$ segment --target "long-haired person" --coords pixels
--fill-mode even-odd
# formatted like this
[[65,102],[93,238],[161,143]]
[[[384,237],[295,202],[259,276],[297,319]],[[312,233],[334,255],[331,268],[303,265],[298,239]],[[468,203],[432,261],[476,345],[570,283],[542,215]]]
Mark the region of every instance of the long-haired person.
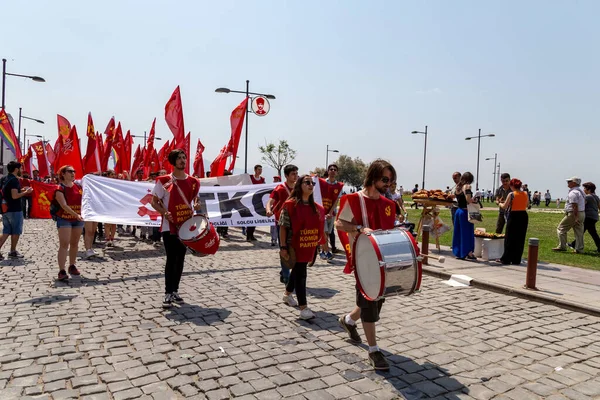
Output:
[[[322,238],[324,230],[325,211],[323,206],[314,202],[313,193],[313,179],[308,175],[303,175],[296,182],[288,200],[284,204],[279,218],[280,232],[280,251],[282,258],[288,260],[290,256],[290,246],[296,255],[296,262],[292,269],[283,297],[284,302],[291,306],[299,305],[300,311],[300,318],[305,320],[314,318],[314,314],[307,306],[306,290],[307,272],[307,266],[314,258],[318,245]],[[298,303],[293,298],[292,294],[295,289]]]
[[60,168],[58,172],[59,186],[55,193],[55,198],[56,202],[60,208],[56,213],[56,220],[59,238],[58,261],[59,268],[58,281],[66,281],[68,278],[66,267],[67,255],[69,259],[68,275],[77,276],[81,274],[75,266],[78,249],[79,240],[81,236],[84,224],[83,220],[80,214],[81,210],[82,196],[82,189],[79,185],[75,183],[75,176],[76,172],[72,166],[67,165]]
[[[113,247],[115,243],[113,243],[117,227],[116,224],[111,224],[105,223],[107,224],[104,224],[106,244],[104,245],[107,247]],[[107,170],[105,174],[106,177],[116,179],[117,177],[117,173],[113,170]]]
[[457,209],[454,216],[454,227],[452,243],[452,249],[453,253],[456,257],[462,259],[477,260],[473,253],[475,245],[474,229],[474,225],[468,221],[468,217],[467,204],[475,202],[471,188],[474,178],[471,172],[465,172],[461,177],[455,188],[455,197],[457,201]]
[[513,178],[509,183],[511,191],[507,196],[505,201],[499,204],[500,208],[504,210],[504,214],[508,214],[504,244],[504,253],[499,261],[506,265],[510,264],[519,265],[521,262],[524,249],[528,224],[528,216],[527,211],[529,204],[528,196],[527,192],[521,191],[522,183],[519,179]]

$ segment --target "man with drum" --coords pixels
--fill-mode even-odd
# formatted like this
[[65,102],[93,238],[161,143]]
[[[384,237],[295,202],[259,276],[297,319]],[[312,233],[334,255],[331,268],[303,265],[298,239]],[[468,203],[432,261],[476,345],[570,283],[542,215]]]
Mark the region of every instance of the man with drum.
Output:
[[[335,225],[337,229],[348,234],[350,241],[350,249],[358,234],[371,232],[378,229],[386,230],[393,229],[395,221],[395,205],[393,201],[383,197],[391,185],[396,179],[396,172],[393,166],[385,160],[377,159],[370,165],[364,183],[364,189],[356,193],[346,195],[342,197],[337,221]],[[368,342],[369,360],[375,370],[389,370],[389,364],[377,345],[375,324],[379,319],[382,306],[385,299],[380,299],[376,301],[368,301],[356,286],[356,306],[353,311],[344,316],[340,317],[339,322],[349,335],[351,341],[357,343],[362,341],[357,331],[356,321],[360,318],[362,322],[364,332]]]
[[179,284],[181,279],[187,247],[181,242],[178,236],[178,227],[194,215],[194,211],[200,210],[200,204],[198,198],[200,184],[199,180],[185,173],[187,158],[183,149],[175,149],[168,154],[168,162],[174,167],[171,175],[158,176],[153,192],[152,207],[162,215],[162,222],[161,229],[166,255],[165,278],[165,296],[162,304],[163,308],[169,308],[174,303],[180,304],[184,302],[178,293]]

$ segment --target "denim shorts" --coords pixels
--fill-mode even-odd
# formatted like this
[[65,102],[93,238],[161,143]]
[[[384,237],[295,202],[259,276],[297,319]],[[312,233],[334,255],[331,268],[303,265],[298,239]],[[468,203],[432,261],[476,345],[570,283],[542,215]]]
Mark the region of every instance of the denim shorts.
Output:
[[57,228],[59,229],[64,227],[75,228],[82,228],[84,227],[84,223],[83,221],[73,220],[69,220],[59,217],[56,218]]
[[3,225],[2,233],[10,235],[21,235],[23,231],[23,221],[24,219],[22,210],[15,212],[8,212],[4,213],[2,217]]

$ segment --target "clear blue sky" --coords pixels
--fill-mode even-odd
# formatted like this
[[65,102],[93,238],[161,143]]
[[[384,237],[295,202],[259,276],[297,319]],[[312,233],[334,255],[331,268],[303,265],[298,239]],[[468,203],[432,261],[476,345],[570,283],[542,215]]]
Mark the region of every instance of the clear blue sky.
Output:
[[[399,183],[406,188],[421,182],[423,138],[409,133],[430,126],[426,186],[444,188],[450,184],[452,171],[476,170],[477,143],[463,138],[477,134],[478,128],[497,137],[482,139],[482,160],[497,153],[503,169],[529,183],[532,190],[551,189],[553,196],[566,197],[565,178],[575,174],[600,184],[596,115],[600,104],[599,1],[437,1],[406,1],[202,1],[4,2],[1,56],[8,59],[8,72],[44,76],[46,84],[8,76],[6,98],[7,110],[15,116],[21,106],[25,115],[46,120],[44,127],[29,121],[23,125],[31,133],[56,138],[56,113],[64,115],[84,133],[87,113],[91,110],[97,129],[102,132],[112,114],[136,135],[149,130],[153,117],[157,117],[158,137],[172,137],[164,121],[164,106],[175,86],[181,85],[186,130],[191,130],[193,147],[199,137],[205,145],[206,167],[229,138],[229,113],[242,99],[242,95],[213,93],[216,87],[244,88],[246,79],[250,79],[251,90],[276,94],[268,117],[250,116],[249,166],[261,161],[257,145],[284,138],[299,152],[295,162],[303,173],[324,164],[326,145],[369,162],[378,156],[391,160],[399,172]],[[481,161],[480,187],[491,188],[493,167],[490,161]],[[238,166],[243,167],[243,150],[241,146]],[[265,167],[265,176],[274,173]]]

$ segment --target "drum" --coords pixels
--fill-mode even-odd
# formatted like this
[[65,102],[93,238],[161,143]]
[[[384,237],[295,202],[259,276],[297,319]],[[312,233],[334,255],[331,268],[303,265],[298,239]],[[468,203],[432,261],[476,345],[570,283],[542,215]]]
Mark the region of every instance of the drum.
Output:
[[193,254],[200,255],[204,255],[215,254],[219,247],[220,240],[215,228],[204,216],[197,215],[187,220],[179,227],[178,234],[180,241],[186,246],[192,250]]
[[352,254],[356,278],[359,290],[367,300],[374,301],[382,297],[397,295],[409,295],[420,289],[422,274],[421,263],[416,259],[420,252],[411,233],[405,229],[397,228],[396,229],[375,231],[369,234],[359,234],[354,243]]

